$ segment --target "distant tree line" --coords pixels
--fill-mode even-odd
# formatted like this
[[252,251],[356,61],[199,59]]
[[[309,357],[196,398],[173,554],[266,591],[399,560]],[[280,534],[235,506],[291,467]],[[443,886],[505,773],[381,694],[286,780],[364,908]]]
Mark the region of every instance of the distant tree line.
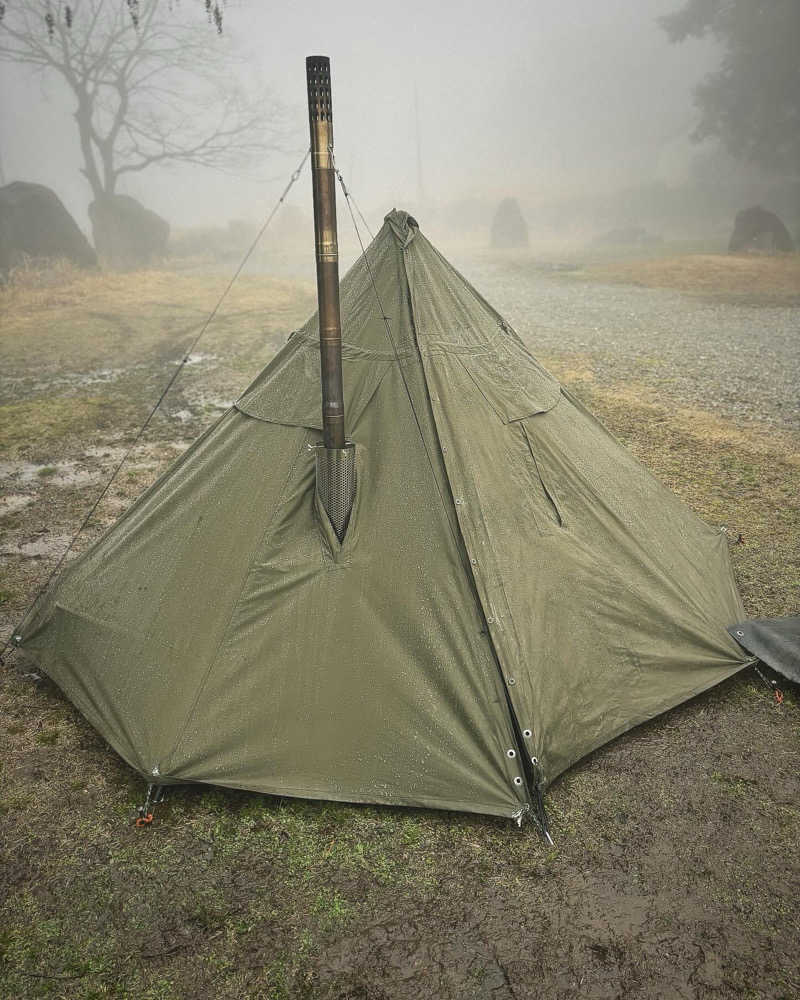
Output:
[[687,0],[677,11],[659,19],[671,42],[681,42],[688,38],[714,37],[724,51],[719,68],[705,77],[695,89],[695,102],[701,115],[693,136],[697,141],[715,137],[736,157],[800,179],[800,0]]

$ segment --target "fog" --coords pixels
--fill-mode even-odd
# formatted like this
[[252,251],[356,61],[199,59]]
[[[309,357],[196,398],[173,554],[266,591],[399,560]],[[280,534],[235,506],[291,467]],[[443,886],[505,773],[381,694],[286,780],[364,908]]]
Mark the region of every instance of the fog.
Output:
[[[410,208],[429,229],[451,225],[455,217],[482,216],[502,197],[515,195],[529,214],[551,227],[558,213],[553,207],[573,200],[581,204],[636,185],[683,184],[699,154],[688,138],[695,120],[691,88],[720,58],[714,43],[693,41],[671,46],[655,19],[679,6],[676,0],[575,0],[568,4],[551,0],[500,0],[492,4],[433,4],[416,0],[393,6],[345,0],[335,3],[264,5],[251,2],[228,3],[222,39],[209,27],[207,44],[233,47],[241,79],[263,81],[288,108],[295,128],[284,149],[234,176],[197,168],[153,169],[126,179],[120,188],[163,215],[175,227],[221,224],[234,217],[254,221],[264,217],[307,144],[304,59],[307,54],[328,54],[332,59],[336,160],[373,226],[391,206]],[[85,229],[91,193],[82,177],[70,97],[59,81],[46,82],[23,67],[0,63],[0,152],[5,178],[41,182],[53,188]],[[292,202],[307,211],[310,200],[307,177],[292,193]],[[193,11],[185,0],[181,17]]]

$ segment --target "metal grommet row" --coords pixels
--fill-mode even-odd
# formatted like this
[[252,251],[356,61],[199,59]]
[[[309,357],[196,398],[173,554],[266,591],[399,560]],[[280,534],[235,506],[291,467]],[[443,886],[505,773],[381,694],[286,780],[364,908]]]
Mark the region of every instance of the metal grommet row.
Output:
[[516,751],[513,749],[509,749],[505,752],[509,758],[515,758],[516,756]]

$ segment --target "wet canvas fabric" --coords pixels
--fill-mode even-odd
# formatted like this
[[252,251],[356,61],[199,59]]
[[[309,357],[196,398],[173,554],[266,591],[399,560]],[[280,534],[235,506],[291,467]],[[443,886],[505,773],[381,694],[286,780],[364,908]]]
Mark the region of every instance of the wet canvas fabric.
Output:
[[347,430],[356,447],[357,493],[346,535],[340,544],[315,491],[313,447],[322,439],[317,316],[297,332],[237,402],[88,552],[70,566],[21,629],[22,645],[132,767],[158,783],[205,782],[279,794],[515,815],[570,764],[621,732],[715,684],[750,661],[724,627],[743,616],[724,540],[652,477],[533,357],[495,310],[441,257],[405,212],[392,212],[368,251],[375,288],[363,260],[353,266],[341,286]]

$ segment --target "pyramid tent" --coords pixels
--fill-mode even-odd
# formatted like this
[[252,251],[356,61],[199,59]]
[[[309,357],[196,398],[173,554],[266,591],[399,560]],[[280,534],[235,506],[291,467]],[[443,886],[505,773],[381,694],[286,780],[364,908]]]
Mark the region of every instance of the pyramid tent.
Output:
[[357,493],[347,532],[340,544],[316,492],[313,448],[321,439],[317,317],[296,333],[232,408],[187,451],[90,550],[72,563],[21,628],[21,644],[127,762],[153,783],[201,782],[300,797],[435,807],[517,817],[537,803],[539,793],[569,765],[617,735],[717,683],[751,661],[725,629],[743,616],[723,535],[707,526],[661,484],[532,356],[500,316],[433,247],[406,212],[392,212],[368,251],[375,288],[362,258],[341,283],[347,430],[356,447]]

